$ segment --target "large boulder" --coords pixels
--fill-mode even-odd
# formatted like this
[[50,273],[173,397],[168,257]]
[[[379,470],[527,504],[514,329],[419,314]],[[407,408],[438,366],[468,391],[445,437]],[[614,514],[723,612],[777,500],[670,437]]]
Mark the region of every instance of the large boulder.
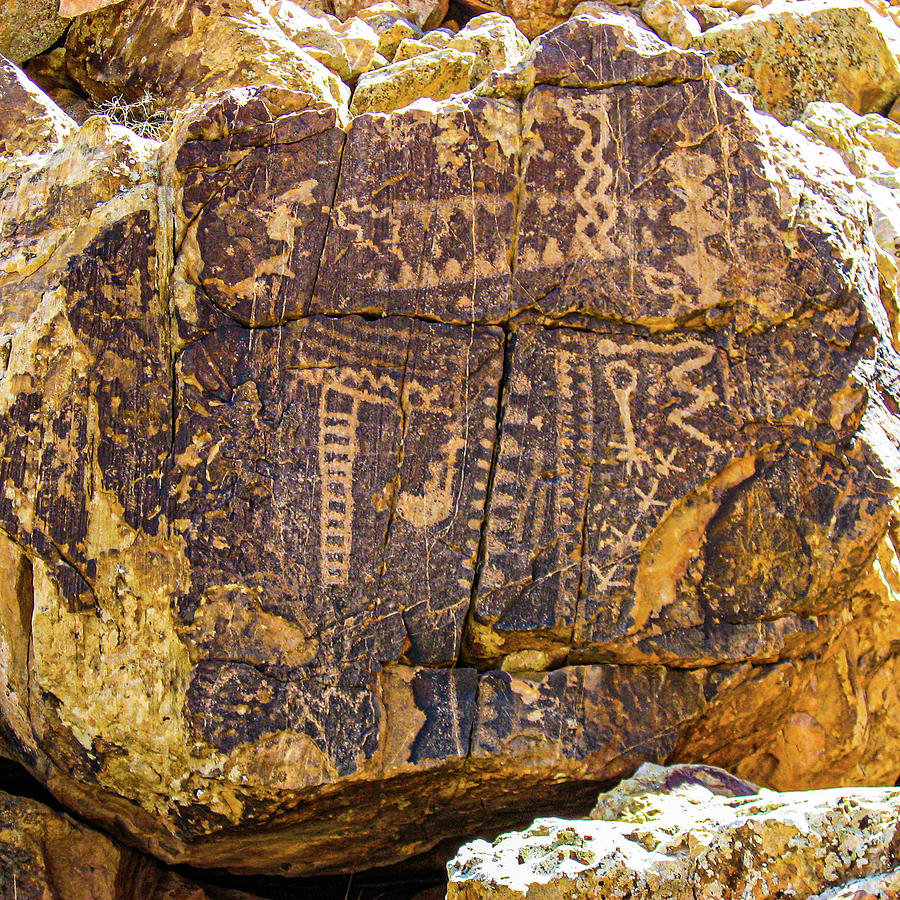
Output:
[[781,794],[756,788],[721,771],[702,766],[659,767],[646,765],[634,777],[600,798],[590,821],[539,819],[525,831],[503,835],[491,844],[482,840],[464,846],[449,864],[448,900],[574,900],[610,896],[629,896],[637,900],[715,898],[719,900],[797,898],[892,900],[900,895],[900,789],[828,790]]
[[892,531],[899,483],[897,361],[879,287],[868,205],[839,154],[760,114],[712,77],[700,54],[674,50],[622,15],[579,15],[540,39],[520,63],[471,92],[349,122],[330,100],[278,85],[227,89],[179,114],[163,147],[96,117],[41,152],[4,157],[0,182],[0,573],[0,704],[2,745],[75,810],[167,860],[287,874],[395,861],[469,829],[586,798],[595,782],[623,777],[644,760],[704,759],[776,787],[893,782],[900,767],[898,565]]
[[22,63],[52,46],[64,33],[68,22],[58,14],[58,0],[5,0],[0,6],[0,54],[17,63]]
[[809,101],[841,102],[857,113],[886,112],[900,92],[900,27],[862,0],[801,0],[797,2],[779,3],[712,28],[695,37],[692,45],[710,52],[710,60],[718,76],[736,88],[752,95],[758,108],[788,123],[800,115]]
[[120,97],[133,104],[149,97],[155,105],[173,114],[194,101],[236,85],[269,84],[304,91],[344,112],[350,93],[339,77],[290,39],[264,0],[210,0],[201,4],[182,0],[128,0],[75,18],[66,37],[67,70],[94,99],[104,102]]

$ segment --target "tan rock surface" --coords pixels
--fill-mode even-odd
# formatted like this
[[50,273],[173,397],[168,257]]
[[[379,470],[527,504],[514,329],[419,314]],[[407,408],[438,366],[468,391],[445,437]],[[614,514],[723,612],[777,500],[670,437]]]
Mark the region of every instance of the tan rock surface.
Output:
[[601,795],[590,822],[540,818],[527,830],[502,836],[492,844],[479,840],[464,846],[449,864],[448,900],[535,898],[573,900],[626,894],[635,898],[668,898],[674,900],[795,897],[801,900],[817,896],[896,898],[900,883],[900,791],[889,789],[815,791],[783,794],[757,790],[722,771],[690,766],[664,768],[647,765],[608,795]]
[[703,32],[694,42],[698,48],[710,51],[715,72],[727,83],[753,96],[758,109],[771,113],[786,123],[798,117],[809,102],[820,100],[842,103],[857,113],[886,112],[900,91],[900,30],[892,20],[880,15],[864,2],[833,2],[829,0],[801,0],[784,4],[775,4],[754,14],[741,17]]
[[[436,28],[442,22],[446,15],[448,7],[448,0],[395,0],[395,4],[401,15],[424,31]],[[372,0],[334,0],[334,10],[336,15],[343,20],[359,14],[369,7],[373,6]]]
[[[294,43],[276,22],[263,0],[213,0],[200,4],[174,0],[129,0],[74,19],[66,41],[67,63],[69,72],[94,99],[105,101],[119,96],[134,102],[149,94],[155,103],[172,113],[202,97],[237,85],[272,84],[307,93],[345,114],[349,91],[340,78]],[[158,53],[158,47],[166,47],[166,53]]]
[[[286,874],[396,861],[454,835],[584,800],[593,783],[624,777],[645,760],[718,760],[775,787],[894,781],[897,767],[898,582],[893,532],[900,478],[898,364],[880,287],[869,199],[838,153],[756,112],[713,78],[699,53],[674,50],[633,18],[594,6],[538,39],[519,63],[461,95],[343,121],[334,104],[281,86],[231,88],[177,115],[164,146],[96,117],[43,153],[3,156],[0,191],[0,704],[3,752],[18,758],[74,810],[168,861]],[[173,80],[189,96],[198,68]]]

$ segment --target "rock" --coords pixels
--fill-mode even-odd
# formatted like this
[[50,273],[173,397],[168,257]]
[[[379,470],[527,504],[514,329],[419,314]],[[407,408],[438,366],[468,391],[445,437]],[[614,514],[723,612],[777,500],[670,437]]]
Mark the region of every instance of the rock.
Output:
[[492,73],[518,63],[529,48],[528,40],[516,27],[510,18],[496,13],[488,13],[474,18],[455,35],[444,29],[429,32],[420,39],[404,39],[396,50],[395,61],[414,58],[438,49],[448,48],[474,54],[475,58],[470,77],[472,85],[477,84]]
[[22,63],[48,49],[62,36],[68,23],[57,12],[57,0],[5,0],[0,6],[0,54],[17,63]]
[[[148,859],[131,850],[116,844],[105,836],[35,801],[0,792],[0,893],[5,898],[21,900],[196,900],[210,900],[205,892],[174,873],[161,871]],[[254,900],[249,895],[232,893],[228,895],[236,900]]]
[[441,100],[469,89],[476,58],[473,53],[463,52],[448,48],[423,54],[396,62],[360,77],[353,95],[350,108],[353,115],[371,112],[390,112],[406,106],[421,98]]
[[275,19],[291,40],[346,81],[354,80],[361,73],[371,70],[380,46],[380,37],[365,21],[355,17],[343,22],[333,17],[313,15],[295,4],[288,5],[281,2]]
[[659,34],[662,38],[675,46],[688,49],[702,30],[698,20],[675,0],[645,0],[641,8],[642,19]]
[[480,840],[464,846],[449,864],[448,900],[481,900],[485,898],[583,898],[627,894],[637,899],[664,896],[679,900],[697,897],[739,898],[751,895],[758,898],[868,897],[895,898],[900,890],[900,791],[889,789],[811,791],[784,795],[754,788],[709,768],[685,766],[668,769],[647,764],[631,779],[601,798],[590,822],[540,818],[524,831],[500,836],[493,844]]
[[[78,18],[72,22],[66,42],[68,72],[95,100],[106,101],[119,96],[133,102],[148,96],[171,114],[197,100],[235,85],[271,84],[305,92],[345,114],[350,91],[337,76],[290,40],[260,0],[214,0],[201,4],[185,3],[178,0],[128,0]],[[165,55],[157,52],[159,46],[167,47]]]
[[60,16],[66,18],[71,18],[103,8],[121,2],[121,0],[58,0],[58,11]]
[[[424,32],[438,27],[447,14],[448,0],[395,0],[392,4],[400,13],[402,17],[413,23]],[[361,15],[366,9],[375,5],[369,0],[335,0],[334,4],[335,14],[343,20],[355,15]]]
[[900,631],[896,507],[900,478],[897,361],[879,282],[868,200],[838,153],[776,123],[712,78],[700,53],[675,50],[627,15],[594,9],[541,36],[517,65],[465,93],[343,123],[335,105],[280,85],[232,87],[177,114],[164,145],[95,117],[43,154],[4,156],[0,178],[0,453],[0,699],[2,753],[19,760],[75,812],[168,862],[288,875],[388,864],[475,829],[503,827],[536,810],[564,812],[645,761],[699,761],[732,767],[740,779],[782,788],[895,781],[899,754]]
[[59,47],[33,58],[27,64],[24,70],[29,79],[37,85],[70,117],[79,124],[83,124],[91,115],[97,114],[97,110],[82,93],[79,86],[67,73],[64,48]]
[[730,10],[704,3],[699,3],[692,6],[690,10],[691,14],[697,21],[703,31],[709,30],[711,28],[725,23],[738,17],[738,14]]
[[68,134],[75,130],[75,123],[14,64],[0,57],[0,155],[16,152],[27,154],[48,150],[60,143]]
[[820,100],[842,103],[857,113],[885,112],[900,92],[900,31],[893,21],[878,15],[867,3],[824,0],[801,0],[787,4],[777,5],[704,31],[694,42],[697,48],[711,51],[710,60],[718,76],[727,83],[752,96],[757,107],[787,123],[798,117],[809,102]]
[[388,61],[392,61],[401,42],[406,39],[414,39],[421,36],[421,30],[403,16],[401,11],[393,2],[381,2],[359,11],[358,17],[367,23],[379,36],[378,52],[384,56]]
[[471,19],[449,43],[450,48],[475,53],[475,61],[472,71],[472,83],[477,84],[493,72],[517,64],[529,48],[528,39],[520,32],[509,17],[495,13],[488,13]]

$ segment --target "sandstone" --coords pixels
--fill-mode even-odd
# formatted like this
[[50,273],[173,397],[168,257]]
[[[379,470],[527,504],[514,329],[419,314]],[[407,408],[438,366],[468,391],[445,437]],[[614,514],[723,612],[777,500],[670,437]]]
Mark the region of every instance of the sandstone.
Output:
[[[232,86],[271,84],[304,91],[345,114],[349,91],[340,78],[295,44],[282,30],[262,0],[213,0],[204,4],[185,3],[178,0],[129,0],[74,19],[66,40],[67,66],[70,74],[95,100],[106,101],[120,96],[132,102],[149,95],[157,105],[172,114],[196,100]],[[165,54],[158,53],[159,46],[166,46]]]
[[47,150],[58,144],[75,129],[75,122],[70,118],[14,64],[0,57],[0,154],[9,154],[17,151],[24,154]]
[[696,39],[696,47],[711,51],[711,61],[718,76],[727,83],[752,96],[757,107],[787,123],[798,117],[809,102],[820,100],[842,103],[857,113],[885,112],[900,92],[900,31],[893,21],[881,16],[865,3],[824,0],[803,0],[777,5],[709,29]]
[[[784,789],[894,782],[900,753],[900,631],[896,507],[900,477],[897,367],[868,196],[839,153],[762,114],[712,77],[701,53],[672,48],[629,15],[594,5],[538,38],[520,62],[453,96],[352,118],[319,94],[277,83],[205,90],[191,66],[172,82],[202,99],[177,113],[163,145],[95,116],[39,153],[4,155],[0,177],[0,703],[2,745],[75,812],[167,862],[289,875],[388,864],[478,829],[499,828],[539,811],[564,812],[647,761],[691,761],[731,767],[740,779]],[[145,84],[172,61],[119,48]]]
[[649,25],[664,39],[675,46],[685,48],[690,47],[695,39],[702,31],[700,24],[694,16],[680,5],[676,0],[646,0],[641,7],[641,14],[644,21]]
[[449,864],[448,900],[491,898],[580,898],[627,895],[637,898],[759,898],[866,897],[895,898],[900,890],[900,791],[887,789],[814,791],[783,794],[757,789],[720,771],[701,766],[659,767],[647,765],[609,794],[601,796],[591,822],[540,818],[527,830],[502,836],[491,844],[482,840],[465,845]]
[[67,23],[57,12],[58,0],[6,0],[0,6],[0,54],[17,63],[22,63],[51,47],[64,33]]
[[427,32],[418,38],[406,38],[399,44],[393,59],[397,62],[449,47],[454,38],[454,34],[447,29],[442,28]]
[[430,52],[396,62],[360,77],[353,95],[350,108],[353,116],[368,112],[390,112],[406,106],[422,98],[441,100],[469,89],[476,58],[474,54],[448,48]]

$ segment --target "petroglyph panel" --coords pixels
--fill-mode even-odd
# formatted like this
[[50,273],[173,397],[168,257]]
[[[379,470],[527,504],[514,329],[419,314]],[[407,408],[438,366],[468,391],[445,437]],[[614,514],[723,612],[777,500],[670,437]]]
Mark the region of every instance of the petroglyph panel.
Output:
[[[374,702],[369,695],[379,665],[393,660],[438,665],[455,661],[470,592],[494,436],[497,394],[502,365],[502,332],[489,328],[469,329],[396,318],[373,322],[347,316],[340,319],[305,319],[281,328],[252,331],[228,325],[187,348],[180,362],[184,404],[178,422],[171,516],[186,541],[195,579],[180,606],[193,646],[211,661],[198,668],[192,690],[199,722],[204,706],[239,707],[261,693],[277,698],[242,719],[247,732],[215,734],[217,746],[254,739],[262,730],[297,729],[310,734],[345,771],[377,729]],[[268,676],[221,660],[244,658],[226,633],[216,638],[217,611],[250,605],[260,612],[238,617],[254,633],[251,648],[273,632],[291,635],[291,657],[274,669],[290,673],[291,688],[260,687]],[[197,625],[198,618],[209,623],[212,635]]]
[[179,211],[190,225],[181,249],[186,275],[220,309],[244,325],[272,325],[304,315],[317,277],[345,134],[335,124],[335,110],[313,108],[295,112],[217,140],[186,141],[177,154],[176,165],[183,187],[178,197]]
[[[782,451],[813,466],[824,441],[844,440],[857,425],[864,393],[851,374],[859,356],[831,341],[856,319],[839,310],[760,335],[717,339],[689,333],[650,336],[623,329],[597,333],[566,328],[522,327],[514,340],[498,459],[488,513],[484,562],[467,649],[475,659],[492,660],[515,653],[527,669],[528,651],[572,657],[717,618],[724,610],[698,597],[697,581],[702,575],[701,551],[707,528],[726,494],[755,474],[758,456]],[[843,507],[854,542],[863,541],[861,531],[877,532],[873,517],[877,502],[846,500]],[[777,555],[752,554],[770,568],[777,579]],[[770,598],[768,613],[786,615],[791,608]],[[828,547],[840,544],[836,534],[826,529]],[[796,441],[788,452],[781,449],[788,437]]]
[[355,118],[350,129],[319,281],[311,311],[401,313],[431,317],[450,322],[497,321],[509,312],[510,257],[514,230],[514,210],[519,144],[519,105],[510,101],[475,98],[417,105],[389,116],[365,115]]
[[817,285],[807,267],[820,268],[805,238],[784,219],[773,183],[765,177],[765,158],[758,141],[759,127],[739,101],[711,80],[674,85],[622,85],[597,91],[538,86],[523,102],[522,208],[514,292],[517,307],[540,301],[542,309],[555,313],[577,310],[640,322],[671,320],[680,322],[738,304],[740,316],[777,321],[787,316]]

